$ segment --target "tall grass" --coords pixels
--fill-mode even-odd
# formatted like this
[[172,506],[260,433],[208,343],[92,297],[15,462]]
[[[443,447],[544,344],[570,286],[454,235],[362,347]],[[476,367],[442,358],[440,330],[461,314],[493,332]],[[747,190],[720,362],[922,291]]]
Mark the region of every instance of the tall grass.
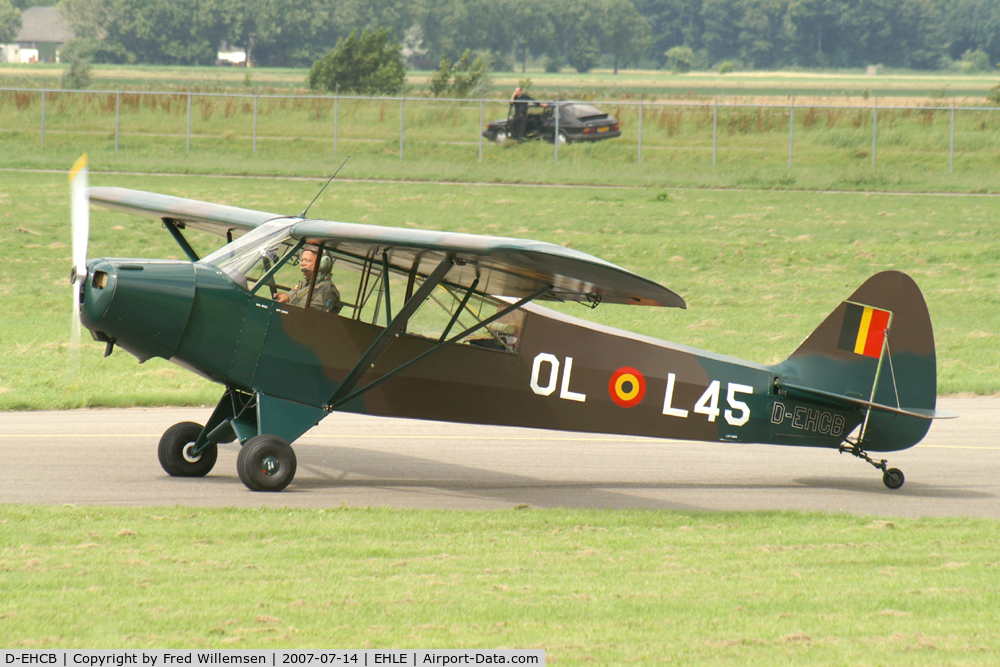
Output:
[[[506,116],[507,104],[501,101],[465,102],[419,99],[336,97],[136,91],[94,92],[46,91],[43,110],[41,90],[0,90],[0,133],[5,145],[0,167],[60,168],[83,150],[102,154],[101,164],[111,165],[151,157],[150,169],[199,173],[321,175],[340,153],[366,157],[379,165],[363,175],[427,179],[638,184],[671,183],[688,186],[742,185],[747,174],[728,176],[725,168],[773,173],[753,181],[757,186],[786,188],[887,187],[909,190],[995,191],[999,187],[991,175],[1000,155],[1000,111],[975,107],[948,109],[937,107],[781,106],[744,104],[607,102],[602,107],[621,121],[623,137],[593,145],[562,146],[557,157],[551,145],[498,146],[480,137],[481,123]],[[856,186],[855,170],[890,171],[888,178],[871,174]]]

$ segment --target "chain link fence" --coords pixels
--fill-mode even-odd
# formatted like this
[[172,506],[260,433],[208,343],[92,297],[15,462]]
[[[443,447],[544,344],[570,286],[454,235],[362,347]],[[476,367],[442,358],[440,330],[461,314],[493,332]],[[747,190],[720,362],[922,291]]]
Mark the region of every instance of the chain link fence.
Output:
[[[446,150],[481,161],[493,151],[505,149],[482,135],[486,122],[507,117],[508,101],[492,99],[432,99],[421,97],[387,97],[111,90],[94,91],[0,88],[0,136],[36,137],[42,149],[57,136],[61,142],[79,142],[81,146],[113,141],[116,152],[155,142],[192,153],[220,146],[260,153],[282,144],[318,144],[334,153],[361,148],[385,154],[398,152],[399,160],[418,160],[429,150]],[[888,105],[874,98],[845,104],[823,103],[774,104],[712,100],[657,101],[640,99],[587,101],[620,120],[622,137],[610,140],[617,152],[632,151],[637,164],[667,160],[679,154],[716,165],[727,151],[730,159],[816,164],[832,152],[841,152],[876,169],[882,159],[902,160],[952,172],[958,156],[993,163],[1000,152],[1000,117],[998,108],[949,104],[912,106]],[[568,147],[553,143],[552,158],[556,162]]]

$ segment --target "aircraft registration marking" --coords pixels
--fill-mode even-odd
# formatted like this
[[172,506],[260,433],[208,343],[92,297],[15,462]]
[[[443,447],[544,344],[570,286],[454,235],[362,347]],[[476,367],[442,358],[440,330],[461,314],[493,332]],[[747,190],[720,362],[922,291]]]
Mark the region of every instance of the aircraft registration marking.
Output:
[[[726,409],[719,408],[722,392],[722,381],[713,380],[690,410],[673,406],[676,377],[675,373],[668,373],[662,411],[663,415],[676,418],[687,419],[691,413],[706,416],[708,423],[714,423],[721,414],[729,425],[740,427],[750,421],[751,411],[749,405],[739,396],[753,394],[753,386],[730,382],[726,384]],[[533,361],[529,386],[536,395],[551,396],[559,386],[559,399],[586,402],[587,394],[570,390],[573,358],[567,356],[562,361],[555,355],[543,352],[536,355]],[[608,387],[609,395],[618,406],[625,408],[633,407],[642,401],[646,392],[646,382],[642,373],[633,367],[621,367],[610,376]]]
[[819,409],[808,408],[804,406],[798,406],[790,411],[782,402],[775,402],[771,417],[771,423],[777,425],[783,424],[786,420],[790,420],[791,427],[800,430],[838,437],[843,435],[847,420],[841,415]]

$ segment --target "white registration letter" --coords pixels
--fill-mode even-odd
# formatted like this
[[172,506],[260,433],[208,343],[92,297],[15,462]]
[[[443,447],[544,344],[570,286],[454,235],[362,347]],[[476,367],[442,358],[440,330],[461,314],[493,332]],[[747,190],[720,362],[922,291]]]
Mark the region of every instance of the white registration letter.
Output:
[[667,384],[664,401],[662,413],[668,416],[683,418],[687,418],[689,414],[687,410],[672,407],[673,394],[675,385],[676,377],[674,373],[668,373]]
[[[554,355],[547,353],[540,353],[534,358],[533,363],[530,386],[534,393],[544,396],[548,396],[552,394],[556,387],[560,365],[558,360]],[[541,365],[546,362],[551,366],[547,385],[543,387],[539,385],[538,379],[539,379]]]
[[563,399],[581,402],[585,402],[586,398],[586,394],[570,391],[569,388],[573,362],[573,357],[566,357],[565,362],[565,369],[563,374],[561,387],[559,396]]

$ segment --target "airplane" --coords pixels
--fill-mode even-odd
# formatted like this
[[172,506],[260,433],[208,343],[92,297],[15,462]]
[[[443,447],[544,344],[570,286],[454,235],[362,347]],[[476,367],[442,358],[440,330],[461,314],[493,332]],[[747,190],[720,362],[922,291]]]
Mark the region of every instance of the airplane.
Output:
[[[116,187],[81,189],[92,204],[162,222],[188,259],[86,258],[86,232],[75,232],[72,280],[81,323],[109,354],[121,347],[142,362],[154,357],[167,359],[225,387],[206,425],[183,421],[164,431],[157,455],[166,474],[184,477],[207,476],[217,461],[218,445],[239,440],[238,475],[249,490],[280,492],[294,480],[297,461],[291,444],[331,412],[676,439],[818,447],[849,453],[879,469],[889,490],[903,486],[904,473],[869,455],[911,448],[927,434],[932,419],[958,416],[936,410],[936,358],[931,319],[916,282],[900,271],[874,274],[834,309],[787,359],[774,365],[759,364],[588,322],[541,306],[539,302],[578,302],[595,308],[603,304],[685,308],[685,299],[666,287],[592,255],[545,242],[459,233],[385,227],[290,216]],[[189,230],[213,233],[226,240],[215,252],[199,257],[184,233]],[[337,308],[310,300],[322,280],[330,280],[341,293]],[[278,299],[298,282],[307,296],[298,306]],[[86,200],[73,206],[88,229]]]

